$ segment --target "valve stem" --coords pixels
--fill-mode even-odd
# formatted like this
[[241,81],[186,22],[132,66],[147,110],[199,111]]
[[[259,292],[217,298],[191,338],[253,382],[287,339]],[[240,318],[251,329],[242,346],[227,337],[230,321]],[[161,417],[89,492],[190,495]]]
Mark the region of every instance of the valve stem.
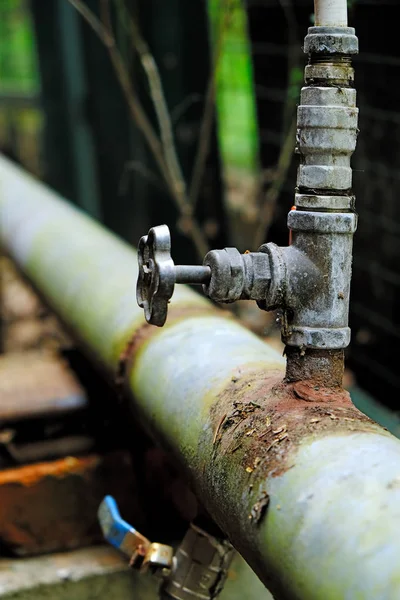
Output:
[[211,278],[211,271],[210,267],[206,266],[196,265],[175,265],[175,283],[185,284],[200,285],[207,285]]

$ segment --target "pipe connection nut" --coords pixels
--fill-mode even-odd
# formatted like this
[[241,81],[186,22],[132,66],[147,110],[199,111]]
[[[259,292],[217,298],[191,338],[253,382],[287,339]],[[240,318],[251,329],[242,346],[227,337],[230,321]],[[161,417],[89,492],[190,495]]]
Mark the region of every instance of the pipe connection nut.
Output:
[[303,158],[298,170],[297,186],[301,189],[322,190],[337,190],[346,191],[352,188],[352,172],[350,164],[351,157],[355,149],[358,131],[358,110],[356,106],[356,91],[350,88],[342,88],[320,87],[303,87],[301,94],[301,103],[298,109],[298,124],[296,150]]
[[209,283],[203,286],[204,293],[213,300],[217,302],[231,303],[237,300],[244,299],[261,300],[265,298],[271,283],[271,272],[268,256],[260,252],[251,252],[242,254],[235,248],[226,248],[222,250],[215,250],[208,252],[202,265],[210,267],[211,275]]
[[350,27],[319,27],[315,26],[308,29],[308,34],[305,38],[304,45],[304,52],[307,54],[336,54],[353,55],[358,53],[359,49],[358,39],[355,34],[355,29]]

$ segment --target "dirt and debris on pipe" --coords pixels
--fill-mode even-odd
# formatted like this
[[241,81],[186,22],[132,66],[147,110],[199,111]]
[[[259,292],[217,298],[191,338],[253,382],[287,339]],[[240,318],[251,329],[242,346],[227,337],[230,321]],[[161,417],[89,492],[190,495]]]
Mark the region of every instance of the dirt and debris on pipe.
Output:
[[115,378],[119,374],[146,429],[175,455],[207,509],[276,598],[292,600],[390,599],[400,597],[398,559],[400,552],[400,442],[355,409],[344,391],[325,387],[323,381],[283,383],[284,359],[249,331],[185,287],[179,287],[172,302],[174,317],[161,331],[145,325],[135,299],[136,256],[134,250],[5,160],[0,158],[0,238],[3,245],[77,337]]

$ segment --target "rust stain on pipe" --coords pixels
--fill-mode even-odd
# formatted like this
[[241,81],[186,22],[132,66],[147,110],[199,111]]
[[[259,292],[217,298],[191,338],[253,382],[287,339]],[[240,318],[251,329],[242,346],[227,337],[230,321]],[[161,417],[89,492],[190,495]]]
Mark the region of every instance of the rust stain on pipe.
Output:
[[[123,350],[119,354],[117,370],[115,382],[121,389],[129,380],[129,374],[133,369],[135,361],[143,347],[152,339],[160,333],[182,321],[192,318],[198,318],[212,316],[216,316],[228,319],[234,319],[232,313],[213,306],[203,306],[185,305],[179,304],[168,308],[168,320],[163,328],[159,328],[145,322],[139,328],[135,328],[127,341],[123,342]],[[120,341],[117,347],[121,347]]]
[[287,360],[286,375],[287,382],[302,381],[310,381],[317,385],[328,386],[336,389],[342,387],[344,371],[344,350],[324,350],[302,349],[294,347],[286,346],[285,351]]
[[282,380],[282,373],[278,371],[267,373],[256,370],[243,372],[237,378],[233,377],[219,394],[211,410],[210,417],[215,433],[214,460],[233,453],[237,455],[236,460],[250,476],[257,475],[257,480],[280,475],[292,466],[291,458],[300,443],[306,438],[324,436],[331,434],[359,431],[376,431],[376,424],[354,407],[346,390],[324,387],[312,381],[289,383]]

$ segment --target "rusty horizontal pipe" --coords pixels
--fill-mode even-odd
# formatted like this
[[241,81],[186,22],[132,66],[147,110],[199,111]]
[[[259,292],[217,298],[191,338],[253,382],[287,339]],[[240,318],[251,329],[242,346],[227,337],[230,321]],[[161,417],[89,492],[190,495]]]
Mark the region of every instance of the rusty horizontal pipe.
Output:
[[346,392],[310,382],[283,382],[283,359],[265,343],[189,289],[181,286],[172,299],[169,323],[161,330],[146,325],[135,300],[136,256],[134,250],[13,165],[0,158],[0,240],[8,252],[79,339],[113,375],[123,381],[146,428],[176,455],[189,477],[200,500],[276,598],[292,600],[391,599],[400,597],[399,553],[400,548],[400,442],[360,413],[351,403]]

